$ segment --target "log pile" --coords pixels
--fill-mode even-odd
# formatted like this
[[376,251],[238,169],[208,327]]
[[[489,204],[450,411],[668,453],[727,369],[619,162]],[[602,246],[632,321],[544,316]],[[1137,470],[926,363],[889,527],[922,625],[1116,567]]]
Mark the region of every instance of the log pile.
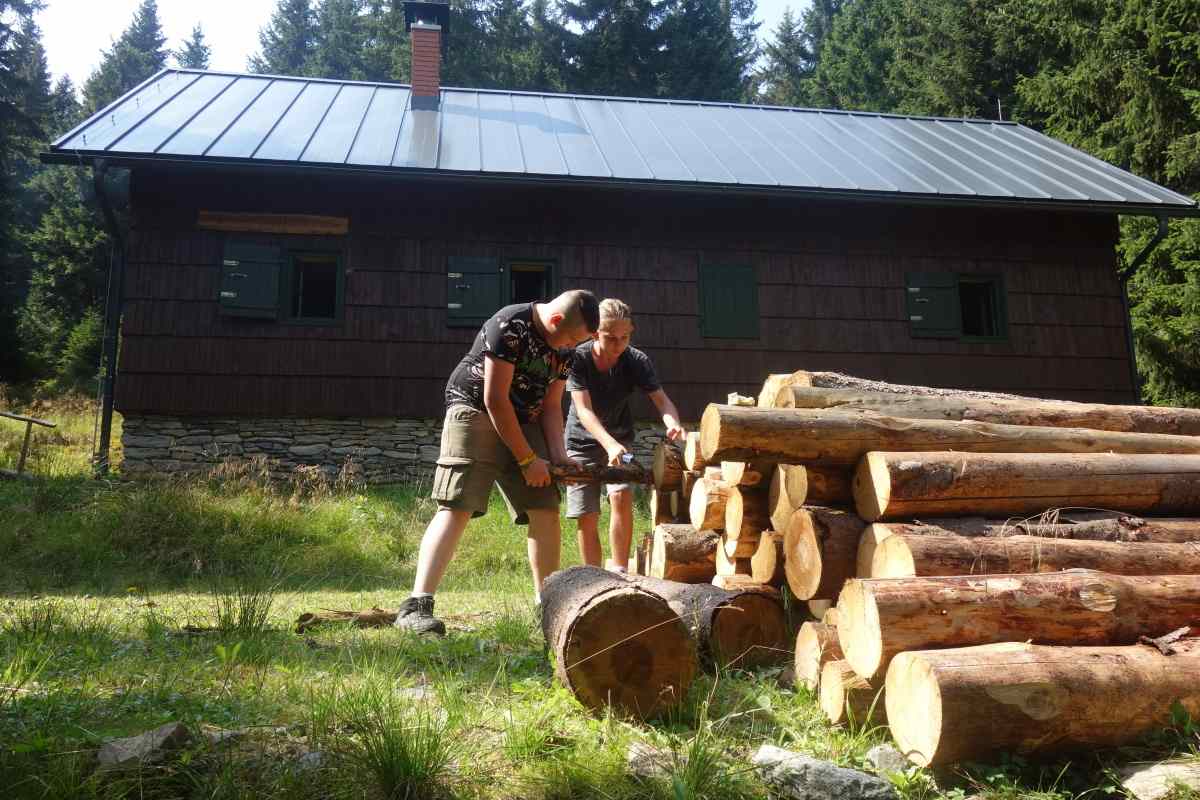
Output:
[[686,500],[691,524],[718,532],[714,579],[726,585],[783,581],[820,621],[803,624],[794,643],[796,685],[814,693],[830,720],[889,725],[902,751],[918,765],[949,763],[1007,749],[1029,752],[1127,742],[1165,723],[1176,700],[1194,714],[1200,707],[1200,517],[1200,411],[1073,403],[983,393],[875,384],[828,373],[769,375],[753,407],[744,402],[709,405],[683,459],[689,471],[720,463],[720,476],[709,473],[695,479]]

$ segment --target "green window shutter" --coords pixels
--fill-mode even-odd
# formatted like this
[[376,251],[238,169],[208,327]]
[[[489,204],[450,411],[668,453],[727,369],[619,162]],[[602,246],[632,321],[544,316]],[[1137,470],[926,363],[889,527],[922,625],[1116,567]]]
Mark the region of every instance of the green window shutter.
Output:
[[283,254],[279,246],[233,241],[228,241],[226,245],[222,262],[219,301],[220,312],[224,315],[277,319],[279,311],[279,283]]
[[906,308],[909,319],[911,336],[919,338],[958,338],[961,334],[961,315],[958,290],[958,276],[954,273],[909,273],[906,277]]
[[759,339],[759,315],[756,271],[753,265],[700,264],[700,305],[701,333],[703,337]]
[[493,315],[504,303],[503,282],[498,259],[486,257],[471,257],[451,256],[447,262],[447,310],[448,324],[454,326],[478,326]]

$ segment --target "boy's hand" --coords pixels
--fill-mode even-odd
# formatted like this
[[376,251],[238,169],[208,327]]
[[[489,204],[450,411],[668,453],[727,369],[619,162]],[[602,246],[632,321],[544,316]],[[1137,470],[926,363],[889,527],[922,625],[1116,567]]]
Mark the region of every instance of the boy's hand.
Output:
[[613,446],[606,447],[606,452],[609,466],[618,466],[622,465],[622,456],[628,453],[627,449],[619,443],[614,443]]
[[687,434],[686,430],[681,425],[675,424],[666,428],[666,438],[672,441],[681,441],[685,439]]
[[543,487],[549,485],[551,481],[549,470],[549,465],[547,461],[539,457],[526,466],[522,470],[522,474],[528,486],[535,488]]

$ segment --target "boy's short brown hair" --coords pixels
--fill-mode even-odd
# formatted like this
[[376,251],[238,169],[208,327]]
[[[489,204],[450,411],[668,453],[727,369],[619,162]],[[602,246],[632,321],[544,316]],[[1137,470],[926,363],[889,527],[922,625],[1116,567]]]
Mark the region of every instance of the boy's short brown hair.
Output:
[[563,293],[557,298],[556,302],[564,316],[564,325],[570,329],[581,327],[586,327],[587,332],[593,334],[598,330],[600,318],[599,302],[592,292],[585,290],[570,290]]

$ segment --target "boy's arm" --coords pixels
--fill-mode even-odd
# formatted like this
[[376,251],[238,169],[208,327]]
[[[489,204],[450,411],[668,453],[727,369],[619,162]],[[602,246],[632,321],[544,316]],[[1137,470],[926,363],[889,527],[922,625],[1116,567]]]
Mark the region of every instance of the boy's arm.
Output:
[[551,382],[548,387],[543,402],[540,423],[547,445],[550,461],[558,465],[572,463],[566,452],[564,441],[564,421],[562,411],[562,402],[564,387],[564,381],[560,379]]
[[679,421],[679,413],[674,404],[662,388],[652,392],[648,396],[662,416],[663,423],[666,428],[666,435],[669,440],[682,440],[687,433]]
[[[519,463],[528,458],[533,451],[524,435],[509,396],[509,392],[515,369],[514,364],[486,354],[484,360],[484,378],[483,395],[484,403],[492,423],[501,439]],[[532,488],[550,484],[548,463],[535,455],[535,459],[521,470],[527,482]]]
[[578,389],[571,392],[572,400],[576,408],[576,412],[580,422],[588,433],[593,436],[606,452],[610,465],[619,465],[621,454],[628,452],[623,445],[610,435],[595,412],[591,402],[590,393],[587,389]]

